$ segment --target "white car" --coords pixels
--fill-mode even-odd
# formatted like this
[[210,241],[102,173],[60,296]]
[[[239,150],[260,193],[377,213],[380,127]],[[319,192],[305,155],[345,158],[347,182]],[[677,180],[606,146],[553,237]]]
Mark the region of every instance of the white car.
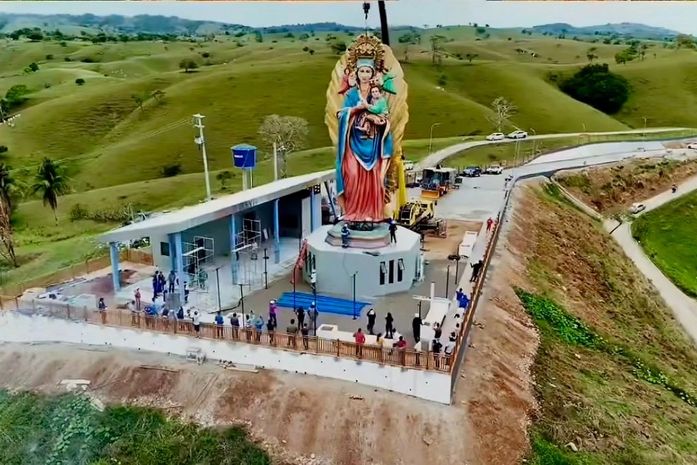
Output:
[[528,136],[527,132],[521,130],[517,130],[508,134],[506,137],[512,139],[524,139]]
[[493,133],[489,135],[486,138],[487,141],[494,141],[503,140],[507,137],[502,133]]
[[641,203],[633,203],[629,210],[631,214],[635,214],[639,213],[644,210],[646,209],[646,208],[645,204]]
[[697,142],[687,143],[687,148],[693,150],[697,150]]
[[502,174],[503,170],[503,167],[499,165],[492,165],[488,167],[487,167],[485,171],[486,174],[490,174],[497,175]]
[[415,164],[414,161],[408,160],[404,160],[403,163],[404,168],[406,171],[410,171],[414,169]]

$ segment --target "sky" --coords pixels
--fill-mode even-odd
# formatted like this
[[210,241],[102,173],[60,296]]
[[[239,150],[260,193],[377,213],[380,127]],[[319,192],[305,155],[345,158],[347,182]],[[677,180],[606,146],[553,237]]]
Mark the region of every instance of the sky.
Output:
[[[641,1],[518,2],[475,0],[397,0],[387,2],[388,19],[391,25],[448,25],[474,23],[485,23],[495,27],[526,27],[548,23],[564,22],[577,26],[584,26],[623,22],[631,22],[663,27],[686,33],[697,35],[697,2]],[[254,27],[301,23],[332,22],[358,26],[364,25],[361,2],[353,0],[327,1],[299,1],[289,0],[277,2],[257,1],[210,2],[126,1],[85,1],[69,2],[55,1],[9,2],[0,0],[0,12],[52,14],[56,13],[75,14],[90,13],[99,15],[118,14],[130,16],[140,14],[157,14],[203,20],[211,20],[248,25]],[[377,5],[373,5],[368,21],[369,27],[377,27],[379,23]]]

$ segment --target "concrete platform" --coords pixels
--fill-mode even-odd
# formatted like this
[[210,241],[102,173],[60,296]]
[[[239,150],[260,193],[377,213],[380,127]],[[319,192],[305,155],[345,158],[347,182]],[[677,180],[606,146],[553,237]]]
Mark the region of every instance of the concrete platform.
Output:
[[371,249],[356,247],[343,248],[339,245],[335,246],[327,242],[326,238],[333,226],[328,225],[317,229],[308,238],[308,255],[304,269],[305,282],[309,282],[311,270],[315,269],[317,278],[317,292],[340,296],[351,297],[354,291],[354,279],[356,291],[359,295],[378,296],[407,291],[412,287],[421,267],[420,235],[402,227],[398,227],[396,234],[397,242]]

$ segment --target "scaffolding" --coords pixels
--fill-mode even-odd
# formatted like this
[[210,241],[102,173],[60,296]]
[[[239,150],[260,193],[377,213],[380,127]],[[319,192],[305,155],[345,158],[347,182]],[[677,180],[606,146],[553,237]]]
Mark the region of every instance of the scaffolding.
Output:
[[238,266],[237,284],[241,284],[250,288],[257,286],[263,282],[263,263],[260,263],[259,256],[259,250],[262,243],[268,239],[268,230],[262,229],[260,220],[245,218],[243,221],[243,229],[235,235],[235,247],[233,251],[236,255]]
[[214,238],[203,236],[193,236],[193,242],[184,242],[183,260],[185,280],[188,284],[190,290],[208,291],[208,272],[206,268],[214,264]]

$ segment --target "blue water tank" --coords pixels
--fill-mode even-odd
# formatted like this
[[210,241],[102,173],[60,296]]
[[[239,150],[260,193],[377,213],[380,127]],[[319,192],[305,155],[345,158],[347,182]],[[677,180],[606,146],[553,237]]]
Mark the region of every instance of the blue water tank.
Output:
[[247,169],[252,169],[256,167],[256,152],[257,148],[254,146],[246,144],[239,144],[231,148],[234,166],[238,168]]

